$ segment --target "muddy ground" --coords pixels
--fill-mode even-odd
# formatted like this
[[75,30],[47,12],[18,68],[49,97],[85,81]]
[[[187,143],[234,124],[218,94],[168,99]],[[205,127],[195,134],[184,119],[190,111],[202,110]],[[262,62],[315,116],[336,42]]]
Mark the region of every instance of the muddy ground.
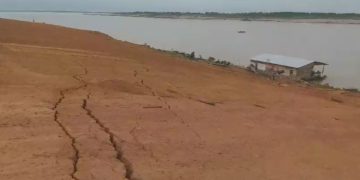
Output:
[[360,179],[360,95],[346,92],[314,88],[292,83],[286,84],[260,77],[240,69],[216,67],[200,62],[194,62],[144,47],[115,40],[103,34],[48,25],[5,20],[0,21],[0,180],[104,180],[133,179],[155,180],[186,179],[269,179],[273,180],[304,179],[325,180]]

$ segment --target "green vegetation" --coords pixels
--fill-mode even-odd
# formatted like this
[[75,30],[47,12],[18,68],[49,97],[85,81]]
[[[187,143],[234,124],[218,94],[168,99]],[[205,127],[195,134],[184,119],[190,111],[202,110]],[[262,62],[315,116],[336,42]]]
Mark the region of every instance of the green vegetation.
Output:
[[213,63],[215,65],[227,67],[233,65],[229,62],[224,60],[218,60]]
[[355,88],[346,88],[343,90],[355,93],[360,93],[360,90]]
[[268,19],[343,19],[360,20],[360,14],[352,13],[316,13],[294,12],[268,12],[270,13],[262,12],[240,13],[226,13],[210,12],[202,13],[180,12],[120,12],[118,13],[107,13],[107,15],[133,16],[140,17],[168,18],[205,18],[228,19],[240,19],[245,20]]
[[[311,85],[319,88],[330,90],[335,90],[344,91],[352,93],[360,93],[360,90],[355,88],[341,88],[332,86],[327,83],[325,84],[320,83],[322,82],[315,82],[311,81],[313,82],[307,82]],[[305,82],[304,80],[303,82]]]
[[[196,57],[196,56],[195,52],[188,53],[172,50],[166,50],[158,49],[154,48],[147,44],[144,44],[145,47],[156,50],[157,51],[169,54],[173,56],[174,56],[180,57],[191,61],[200,61],[205,62],[212,65],[224,67],[235,67],[246,70],[249,70],[249,67],[246,67],[235,65],[227,61],[214,58],[215,57],[210,57],[207,59],[202,58],[202,56]],[[302,80],[299,80],[298,83],[305,83],[305,84],[320,88],[334,90],[341,90],[353,93],[360,93],[360,90],[355,88],[338,88],[331,86],[328,84],[322,84],[321,81],[310,81],[310,82]]]
[[181,57],[182,58],[187,59],[191,61],[202,61],[207,63],[210,64],[218,66],[227,67],[234,66],[234,65],[227,61],[218,59],[217,60],[213,57],[209,57],[208,59],[204,59],[200,54],[199,57],[196,57],[196,53],[194,52],[189,53],[172,50],[173,51],[158,49],[154,48],[149,45],[145,43],[144,46],[148,48],[149,48],[165,53],[175,56]]

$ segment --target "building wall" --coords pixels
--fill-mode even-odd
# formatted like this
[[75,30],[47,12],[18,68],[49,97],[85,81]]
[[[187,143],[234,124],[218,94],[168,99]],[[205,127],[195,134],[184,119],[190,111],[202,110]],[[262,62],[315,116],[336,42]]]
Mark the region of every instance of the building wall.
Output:
[[[312,73],[314,66],[314,64],[313,63],[297,69],[288,67],[270,64],[258,62],[252,62],[252,66],[255,67],[254,71],[262,72],[269,75],[273,75],[274,72],[278,72],[283,71],[283,72],[281,75],[289,77],[295,79],[302,79],[311,78]],[[292,70],[292,74],[291,72]]]
[[[274,72],[278,72],[282,71],[284,72],[280,75],[292,77],[296,78],[297,73],[296,69],[286,67],[277,65],[269,64],[262,63],[258,62],[255,63],[253,62],[254,67],[257,67],[257,71],[263,72],[267,74],[272,74]],[[293,74],[291,74],[291,71],[293,71]]]
[[257,64],[257,69],[262,71],[266,71],[266,64],[258,63]]
[[307,65],[298,69],[297,72],[297,78],[300,79],[304,79],[311,78],[312,73],[314,66],[313,62],[312,64]]

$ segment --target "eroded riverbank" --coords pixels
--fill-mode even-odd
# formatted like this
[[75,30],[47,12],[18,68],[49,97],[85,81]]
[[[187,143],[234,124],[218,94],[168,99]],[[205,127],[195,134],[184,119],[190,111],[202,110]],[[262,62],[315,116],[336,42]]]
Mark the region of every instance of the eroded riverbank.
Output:
[[[201,56],[206,59],[211,56],[223,60],[229,61],[235,65],[248,66],[251,58],[257,55],[265,53],[278,54],[318,61],[325,62],[331,66],[327,67],[325,72],[328,76],[327,81],[323,82],[339,88],[360,88],[360,72],[358,67],[360,67],[359,54],[360,40],[358,35],[360,25],[341,24],[296,23],[267,21],[266,22],[254,21],[253,22],[233,20],[207,20],[185,19],[168,19],[133,17],[105,16],[91,16],[80,13],[19,13],[1,12],[0,17],[29,21],[42,22],[76,28],[85,29],[103,32],[117,39],[139,44],[147,44],[155,48],[159,49],[184,52],[188,53],[195,52],[197,57]],[[239,34],[238,31],[245,31],[246,33]]]
[[360,145],[358,141],[360,134],[359,114],[360,102],[359,94],[347,92],[313,88],[296,84],[284,85],[252,74],[240,69],[216,67],[205,63],[185,60],[181,57],[174,56],[141,46],[115,40],[103,34],[48,25],[4,20],[0,20],[0,135],[0,167],[0,179],[18,180],[23,179],[80,179],[230,179],[262,179],[266,178],[281,179],[358,179]]

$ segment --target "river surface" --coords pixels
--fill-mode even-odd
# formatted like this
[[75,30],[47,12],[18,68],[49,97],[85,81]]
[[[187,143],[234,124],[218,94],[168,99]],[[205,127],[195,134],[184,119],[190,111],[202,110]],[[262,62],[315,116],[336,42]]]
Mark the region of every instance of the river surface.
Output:
[[[117,39],[123,40],[138,44],[147,44],[159,49],[183,51],[189,53],[193,51],[205,58],[210,56],[229,61],[237,65],[247,66],[251,57],[264,53],[271,53],[304,58],[311,60],[321,61],[329,64],[325,72],[328,76],[326,82],[335,87],[352,88],[360,88],[360,25],[342,24],[325,24],[303,23],[277,22],[253,22],[234,20],[205,20],[183,19],[167,19],[132,17],[110,16],[86,15],[79,13],[47,13],[43,12],[39,13],[29,12],[0,12],[0,17],[4,18],[48,23],[81,29],[94,30],[108,34]],[[238,31],[246,31],[246,33],[238,33]]]

